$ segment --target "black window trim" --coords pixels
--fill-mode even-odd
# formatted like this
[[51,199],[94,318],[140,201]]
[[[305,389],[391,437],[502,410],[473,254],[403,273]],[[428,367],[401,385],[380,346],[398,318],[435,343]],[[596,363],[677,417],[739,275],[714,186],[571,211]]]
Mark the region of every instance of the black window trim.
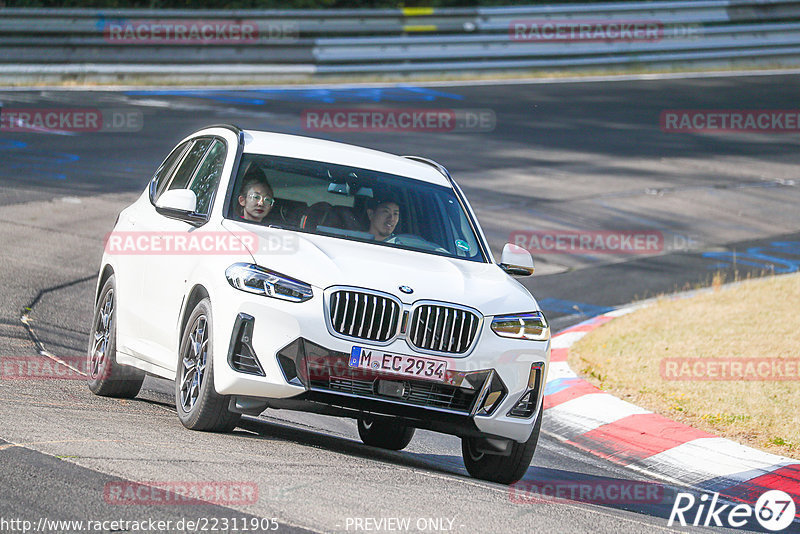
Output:
[[[213,205],[216,195],[217,187],[209,205],[209,213],[203,214],[195,211],[190,213],[183,212],[157,206],[151,195],[151,203],[157,212],[166,217],[182,220],[196,227],[204,226],[210,219],[210,214],[213,209]],[[227,143],[225,139],[219,136],[213,135],[202,135],[189,139],[190,143],[180,159],[180,163],[176,164],[170,172],[170,179],[164,192],[168,191],[174,179],[174,174],[180,167],[185,160],[194,145],[199,141],[207,139],[211,141],[204,151],[193,169],[187,185],[191,183],[205,158],[213,145],[213,140],[220,139],[225,145],[227,158]]]
[[[210,141],[208,145],[197,161],[194,168],[192,169],[187,182],[187,187],[196,174],[200,166],[207,154],[210,148],[213,144],[213,138],[216,136],[210,135],[203,135],[192,139],[192,143],[191,148],[184,154],[181,164],[185,161],[195,144],[201,141],[207,140]],[[165,191],[169,190],[175,177],[175,173],[173,173]],[[180,168],[180,166],[176,167],[176,173]]]
[[[223,144],[225,149],[224,155],[225,153],[224,159],[227,160],[229,147],[226,138],[215,135],[211,135],[212,143],[207,148],[194,170],[191,178],[187,185],[191,186],[196,177],[199,170],[214,145],[214,141],[220,140]],[[213,209],[219,187],[219,183],[215,187],[210,200],[207,214],[203,214],[206,218],[208,220]],[[220,182],[222,177],[220,175]],[[224,168],[224,161],[223,166]]]
[[[238,172],[242,156],[245,142],[244,135],[244,130],[237,125],[224,123],[220,123],[207,126],[203,131],[216,128],[226,129],[234,133],[237,138],[237,148],[228,185],[226,192],[225,199],[229,198]],[[230,207],[226,204],[223,208],[223,218],[229,218]],[[212,211],[219,187],[217,187],[211,201],[209,213]],[[222,137],[212,134],[212,137],[219,137],[225,142],[226,148],[226,159],[228,153],[229,147],[226,139]],[[193,137],[190,141],[194,141]]]
[[177,159],[166,172],[164,178],[170,180],[175,171],[183,161],[189,149],[193,144],[194,139],[188,139],[173,148],[168,154],[156,171],[150,181],[149,188],[149,197],[151,204],[155,207],[157,189],[156,176],[158,172],[174,152],[183,145],[184,145],[182,152],[179,155]]
[[230,129],[236,133],[238,142],[236,153],[224,198],[225,202],[222,208],[223,212],[222,214],[224,219],[234,219],[231,215],[231,203],[226,200],[231,197],[239,172],[244,146],[244,131],[233,125],[216,125],[216,127],[226,128]]
[[[184,220],[195,226],[202,226],[208,222],[216,200],[219,184],[215,190],[209,205],[209,213],[205,215],[194,213],[189,214],[179,213],[156,206],[155,189],[155,174],[149,185],[149,200],[156,211],[168,217]],[[230,124],[214,124],[203,129],[203,131],[214,128],[222,128],[232,131],[237,137],[237,150],[234,158],[231,176],[236,177],[244,148],[244,132],[240,127]],[[176,163],[170,169],[167,175],[171,178],[175,171],[183,162],[191,147],[197,140],[208,137],[222,140],[225,144],[227,160],[229,146],[227,140],[223,137],[213,134],[206,134],[186,139],[186,147]],[[193,171],[192,178],[211,147],[213,142],[206,150]],[[229,180],[226,197],[227,198],[235,180]],[[169,157],[180,145],[180,143],[169,153],[161,165],[166,161]],[[223,216],[227,218],[230,207],[225,206]]]

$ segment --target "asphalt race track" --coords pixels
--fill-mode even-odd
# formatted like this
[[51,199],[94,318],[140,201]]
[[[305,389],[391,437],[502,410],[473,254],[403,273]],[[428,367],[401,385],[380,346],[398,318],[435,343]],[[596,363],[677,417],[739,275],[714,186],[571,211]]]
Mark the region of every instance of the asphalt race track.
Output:
[[[800,266],[800,137],[795,133],[757,132],[669,133],[660,127],[664,110],[797,110],[800,74],[654,80],[424,87],[420,86],[197,91],[0,91],[4,114],[9,109],[88,108],[110,110],[127,119],[97,132],[0,130],[0,358],[48,358],[37,353],[41,346],[60,359],[83,358],[92,311],[92,294],[106,233],[112,228],[117,213],[140,193],[164,156],[186,134],[214,123],[330,138],[395,153],[423,155],[444,164],[466,192],[496,252],[514,235],[547,230],[659,232],[659,250],[633,254],[533,252],[538,274],[522,281],[540,301],[555,331],[633,300],[708,284],[715,272],[741,277],[797,271]],[[618,466],[561,443],[548,432],[548,419],[526,481],[574,481],[604,484],[655,483],[661,496],[658,502],[593,502],[522,498],[507,487],[470,478],[463,467],[458,439],[420,430],[405,452],[386,452],[360,444],[354,422],[277,410],[246,420],[230,436],[186,431],[175,416],[170,382],[149,377],[137,400],[126,401],[95,397],[76,373],[69,380],[0,379],[0,533],[22,531],[2,520],[26,520],[46,533],[73,531],[41,520],[107,521],[97,532],[179,532],[187,520],[232,532],[389,532],[406,523],[413,532],[664,532],[676,492],[688,490]],[[468,123],[452,131],[326,132],[312,130],[303,118],[312,110],[426,108],[472,112],[492,121],[473,131]],[[109,487],[150,480],[236,483],[255,490],[258,498],[211,504],[182,503],[118,505],[109,496]],[[689,527],[681,531],[765,531],[753,520],[747,528]],[[114,520],[141,522],[139,530],[111,525]],[[234,521],[258,528],[231,530]],[[30,332],[20,319],[24,312],[30,320]],[[154,528],[149,520],[172,521]],[[797,521],[786,532],[800,532]]]

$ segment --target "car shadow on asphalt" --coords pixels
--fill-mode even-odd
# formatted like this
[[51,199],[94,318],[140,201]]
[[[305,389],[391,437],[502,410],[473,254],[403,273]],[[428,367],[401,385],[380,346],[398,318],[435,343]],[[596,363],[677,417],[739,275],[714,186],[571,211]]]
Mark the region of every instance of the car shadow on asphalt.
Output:
[[[232,434],[239,438],[294,442],[301,445],[325,448],[339,453],[391,463],[451,475],[468,476],[463,466],[463,461],[457,456],[394,451],[372,447],[350,438],[311,428],[300,428],[298,423],[280,423],[249,416],[244,416]],[[175,411],[174,401],[163,389],[163,385],[169,382],[160,380],[145,382],[151,385],[162,383],[160,387],[145,389],[133,400]]]
[[[303,429],[295,423],[275,422],[244,415],[241,421],[231,435],[238,439],[248,439],[289,442],[331,450],[337,453],[470,480],[472,483],[507,489],[509,501],[519,507],[517,517],[537,513],[538,506],[549,503],[573,504],[577,506],[592,506],[617,510],[663,519],[666,526],[678,494],[691,494],[697,504],[684,514],[688,527],[701,529],[706,519],[709,501],[705,501],[706,510],[699,509],[700,497],[708,492],[659,482],[601,476],[572,471],[533,466],[528,469],[522,480],[509,486],[473,479],[467,474],[461,457],[455,455],[385,450],[366,445],[357,440],[308,427]],[[135,400],[143,403],[175,410],[174,403],[161,388],[144,390]],[[741,529],[722,531],[739,532],[743,529],[758,532],[768,532],[752,516]],[[720,498],[718,506],[728,504],[723,516],[732,508],[731,503]],[[800,532],[796,522],[786,532]],[[699,513],[699,527],[692,525]],[[710,528],[720,531],[711,520]],[[676,519],[674,528],[681,528]]]
[[326,448],[341,454],[345,454],[444,474],[466,476],[460,457],[456,459],[462,467],[459,472],[448,465],[442,465],[444,458],[456,458],[448,455],[422,454],[405,451],[394,451],[368,446],[356,440],[310,429],[297,428],[291,425],[271,422],[244,416],[237,428],[247,430],[255,434],[246,434],[248,438],[263,439],[276,439],[293,442],[302,445]]
[[[660,482],[589,475],[578,472],[531,466],[522,481],[509,486],[471,479],[465,470],[462,458],[454,455],[392,451],[371,447],[354,440],[325,433],[243,416],[239,427],[256,434],[244,434],[249,438],[263,438],[285,440],[300,444],[321,447],[341,453],[468,479],[472,482],[507,489],[510,502],[519,505],[518,516],[536,512],[537,507],[531,504],[554,503],[570,503],[581,506],[590,505],[663,519],[666,527],[678,494],[691,494],[697,504],[689,508],[684,517],[689,528],[702,528],[706,520],[710,501],[701,501],[701,496],[710,494],[698,490]],[[722,531],[739,532],[743,530],[770,533],[751,516],[741,529],[722,528]],[[723,518],[735,504],[720,497],[718,507],[729,504],[722,514]],[[708,530],[720,531],[711,519]],[[673,528],[681,528],[677,515]],[[693,524],[699,516],[698,527]],[[791,528],[787,532],[800,532]]]

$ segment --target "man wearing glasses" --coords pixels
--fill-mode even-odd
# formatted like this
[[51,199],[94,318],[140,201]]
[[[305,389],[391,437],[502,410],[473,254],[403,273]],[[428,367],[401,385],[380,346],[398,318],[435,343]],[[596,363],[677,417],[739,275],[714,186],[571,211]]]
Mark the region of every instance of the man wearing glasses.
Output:
[[241,215],[243,219],[260,223],[268,215],[274,204],[273,191],[265,176],[264,172],[253,165],[245,174],[238,200],[242,210]]

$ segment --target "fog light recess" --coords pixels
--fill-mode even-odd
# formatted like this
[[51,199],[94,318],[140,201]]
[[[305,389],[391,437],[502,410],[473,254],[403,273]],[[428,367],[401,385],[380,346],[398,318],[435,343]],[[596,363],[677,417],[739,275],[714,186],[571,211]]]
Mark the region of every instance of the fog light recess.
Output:
[[239,372],[255,375],[266,376],[257,358],[254,350],[252,346],[252,339],[254,328],[254,318],[248,314],[240,313],[237,317],[234,327],[228,354],[228,362],[231,368]]

